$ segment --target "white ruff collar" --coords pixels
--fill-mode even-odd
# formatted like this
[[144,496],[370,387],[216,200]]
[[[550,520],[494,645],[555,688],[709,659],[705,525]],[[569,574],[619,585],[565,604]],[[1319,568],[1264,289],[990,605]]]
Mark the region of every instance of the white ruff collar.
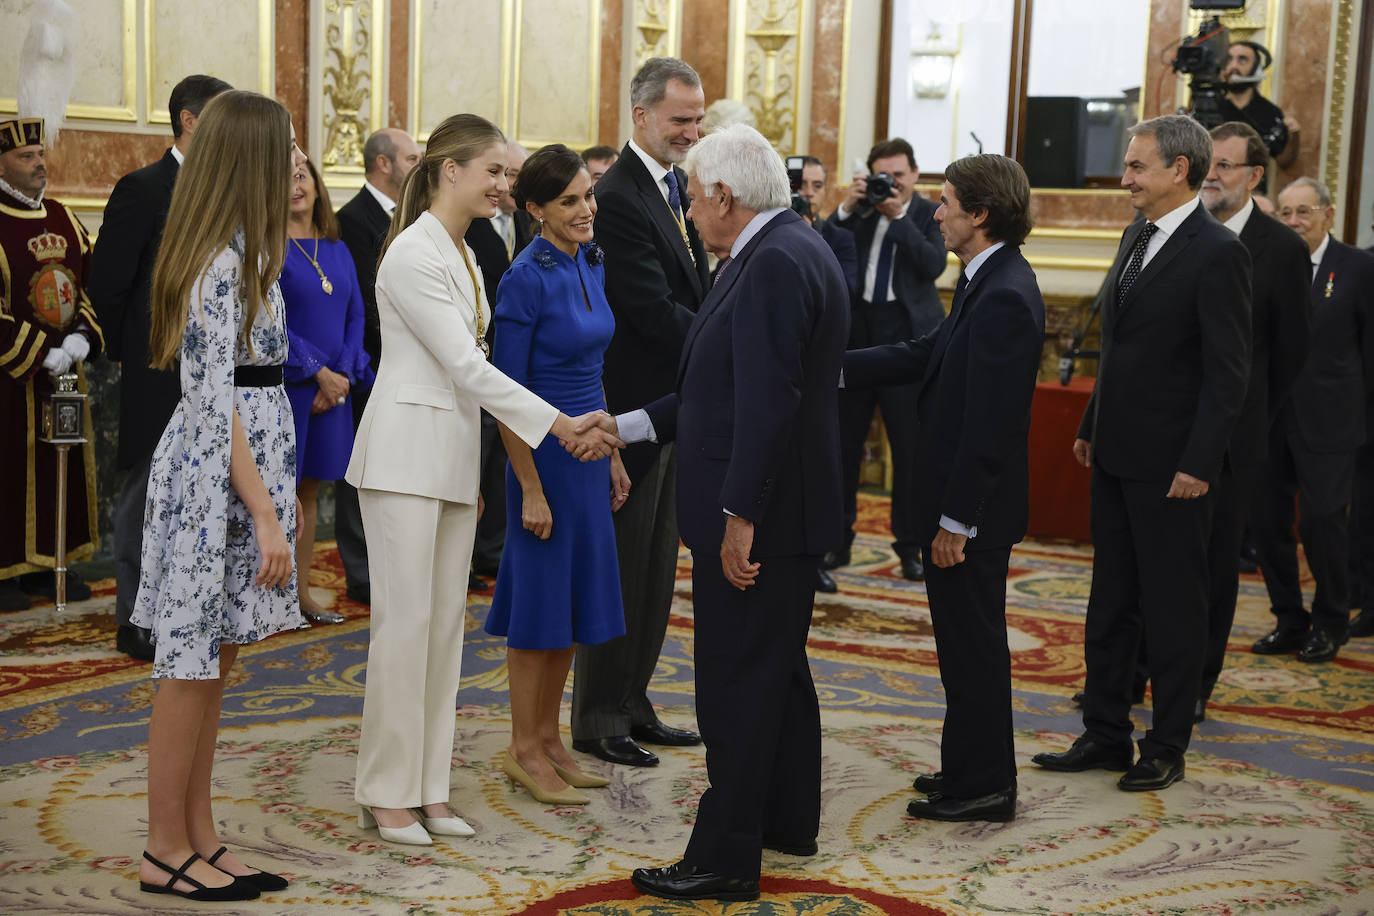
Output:
[[0,179],[0,189],[32,209],[39,209],[42,205],[42,193],[41,190],[37,198],[31,198],[24,194],[2,179]]

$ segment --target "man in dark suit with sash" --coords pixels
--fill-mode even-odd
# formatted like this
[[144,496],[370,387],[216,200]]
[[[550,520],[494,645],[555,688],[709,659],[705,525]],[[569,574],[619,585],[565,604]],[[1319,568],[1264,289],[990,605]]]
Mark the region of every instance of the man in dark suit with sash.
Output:
[[[1208,553],[1214,498],[1210,491],[1221,474],[1231,434],[1246,397],[1251,359],[1250,258],[1242,242],[1207,213],[1196,196],[1211,162],[1212,146],[1208,132],[1191,118],[1169,114],[1131,127],[1121,184],[1142,216],[1126,230],[1109,278],[1110,297],[1104,310],[1100,375],[1072,447],[1077,461],[1092,469],[1093,576],[1085,627],[1086,684],[1083,705],[1084,734],[1066,752],[1037,754],[1032,760],[1043,768],[1073,772],[1097,768],[1127,771],[1117,785],[1127,791],[1161,790],[1182,778],[1207,648]],[[1131,696],[1139,642],[1144,637],[1154,690],[1154,720],[1140,743],[1140,758],[1133,766]]]
[[923,434],[917,446],[914,470],[920,483],[915,500],[915,531],[928,559],[926,583],[946,700],[939,773],[917,779],[915,787],[929,795],[907,806],[912,816],[945,821],[1010,821],[1014,816],[1017,793],[1012,734],[1011,667],[1005,620],[1006,583],[1011,547],[1025,536],[1028,518],[1028,437],[1032,396],[1044,341],[1045,307],[1033,272],[1019,249],[1030,229],[1030,185],[1021,166],[1007,157],[989,154],[959,159],[947,168],[937,219],[946,245],[964,265],[948,317],[932,333],[898,344],[851,351],[844,361],[845,389],[898,384],[917,386],[915,409]]
[[[413,138],[399,128],[386,128],[374,132],[363,145],[365,185],[337,211],[341,238],[352,256],[364,302],[364,347],[374,368],[380,366],[381,352],[380,326],[375,293],[376,272],[382,246],[405,178],[419,161],[419,150]],[[370,579],[367,562],[366,544],[356,490],[343,479],[336,482],[336,539],[346,581],[346,593],[352,600],[370,606]],[[356,429],[367,403],[370,389],[353,391],[354,425]]]
[[177,174],[204,104],[232,86],[208,75],[191,75],[180,81],[172,90],[168,106],[175,141],[159,160],[126,175],[116,184],[107,203],[92,257],[92,275],[89,292],[106,336],[108,357],[121,365],[119,385],[120,403],[117,465],[127,476],[116,504],[113,522],[116,583],[116,647],[136,659],[151,661],[154,655],[149,632],[129,622],[139,585],[146,489],[153,452],[181,395],[177,371],[149,368],[149,293],[155,261]]
[[[689,65],[673,57],[648,60],[633,77],[630,91],[635,132],[618,159],[597,184],[596,238],[606,255],[606,294],[617,325],[604,359],[604,386],[610,412],[635,408],[676,388],[676,369],[689,326],[708,288],[707,253],[688,214],[687,175],[677,166],[696,142],[706,105],[699,77]],[[678,528],[673,494],[678,462],[673,444],[641,443],[622,454],[632,483],[629,499],[614,517],[627,634],[597,646],[577,647],[572,716],[573,747],[614,763],[645,766],[658,764],[658,758],[641,744],[690,745],[701,741],[697,734],[660,723],[646,694],[666,632],[676,571]]]

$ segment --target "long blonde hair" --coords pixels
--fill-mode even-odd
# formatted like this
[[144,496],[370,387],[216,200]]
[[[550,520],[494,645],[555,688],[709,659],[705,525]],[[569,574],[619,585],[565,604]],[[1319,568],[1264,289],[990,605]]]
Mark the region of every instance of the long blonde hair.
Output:
[[154,270],[149,303],[151,312],[150,353],[152,368],[171,368],[176,360],[189,315],[190,300],[197,282],[213,258],[229,244],[237,229],[244,232],[242,291],[245,301],[242,335],[246,342],[256,315],[281,271],[284,261],[292,175],[290,118],[285,108],[272,99],[247,91],[231,90],[214,97],[204,108],[176,182]]
[[458,114],[446,118],[431,134],[420,162],[408,174],[402,186],[400,201],[394,212],[389,230],[382,249],[383,257],[392,241],[430,207],[443,161],[451,159],[460,165],[465,165],[496,143],[505,143],[505,137],[498,127],[486,119],[474,114]]

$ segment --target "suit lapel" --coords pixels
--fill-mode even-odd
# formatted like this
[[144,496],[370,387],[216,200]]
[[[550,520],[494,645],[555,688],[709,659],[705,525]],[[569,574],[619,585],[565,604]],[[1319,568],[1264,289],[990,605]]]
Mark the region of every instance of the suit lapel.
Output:
[[[668,239],[680,265],[690,278],[699,302],[703,292],[701,281],[696,264],[684,241],[674,216],[663,195],[637,154],[627,145],[622,155],[629,165],[642,205],[660,231]],[[685,200],[686,178],[675,169],[679,181],[680,195]]]
[[936,374],[960,321],[971,311],[977,291],[990,275],[999,268],[1004,257],[1009,249],[1008,245],[991,255],[981,266],[967,284],[962,297],[956,302],[952,302],[951,312],[939,329],[939,335],[922,381],[922,385]]
[[466,307],[463,313],[465,322],[467,310],[475,310],[477,306],[471,278],[461,255],[453,241],[437,218],[427,212],[422,214],[419,219],[426,232],[442,256],[447,270],[449,286]]
[[1140,293],[1166,265],[1187,246],[1200,227],[1202,219],[1209,218],[1199,203],[1193,211],[1174,232],[1169,235],[1162,247],[1142,270],[1121,304],[1120,314],[1124,314]]
[[1328,236],[1327,248],[1312,279],[1311,287],[1312,293],[1312,300],[1314,304],[1324,298],[1325,286],[1328,276],[1334,272],[1335,265],[1333,256],[1337,250],[1333,240]]

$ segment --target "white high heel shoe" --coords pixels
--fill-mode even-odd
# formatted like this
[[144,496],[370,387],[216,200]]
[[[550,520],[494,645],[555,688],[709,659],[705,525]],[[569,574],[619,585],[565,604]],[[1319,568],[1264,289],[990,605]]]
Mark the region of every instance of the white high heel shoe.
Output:
[[417,821],[403,827],[396,828],[383,826],[378,823],[369,807],[361,807],[359,818],[359,826],[363,829],[371,829],[375,827],[383,840],[393,843],[411,845],[433,845],[433,841],[423,825]]
[[427,817],[421,809],[418,813],[420,822],[431,835],[466,837],[474,836],[476,832],[464,819],[451,813],[449,817]]

